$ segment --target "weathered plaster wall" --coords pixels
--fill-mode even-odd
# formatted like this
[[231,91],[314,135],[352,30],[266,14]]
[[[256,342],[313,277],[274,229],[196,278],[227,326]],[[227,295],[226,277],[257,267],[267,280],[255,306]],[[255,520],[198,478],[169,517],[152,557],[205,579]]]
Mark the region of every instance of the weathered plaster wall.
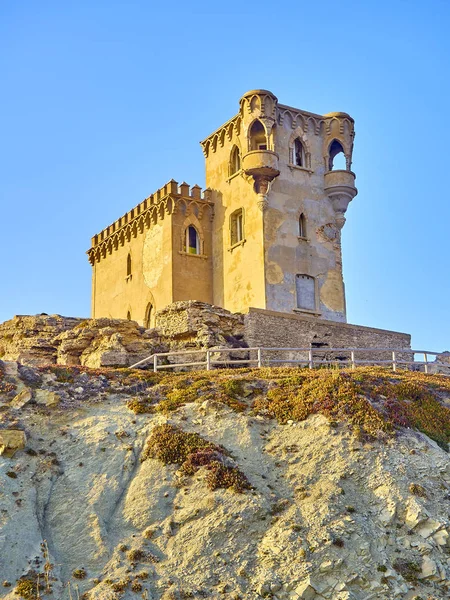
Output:
[[[305,135],[300,128],[295,129],[294,136],[300,136],[310,154],[311,168],[304,168],[291,165],[289,153],[293,132],[291,120],[284,118],[283,125],[275,128],[275,148],[279,156],[280,175],[274,180],[268,199],[268,206],[264,214],[266,278],[266,307],[271,310],[291,312],[297,308],[295,279],[297,274],[306,274],[315,278],[318,297],[315,312],[325,319],[345,322],[346,318],[344,285],[342,273],[340,228],[336,225],[336,215],[332,205],[324,190],[323,136],[312,133]],[[306,239],[299,238],[299,217],[303,213],[306,220]]]
[[[93,276],[94,284],[92,312],[92,318],[103,317],[125,319],[129,310],[132,319],[142,324],[151,292],[145,278],[151,273],[150,282],[156,294],[154,298],[156,305],[171,302],[165,282],[170,281],[171,273],[171,265],[170,260],[165,262],[160,255],[156,270],[152,269],[155,265],[144,260],[144,248],[149,246],[170,249],[170,228],[159,225],[155,228],[143,233],[125,243],[93,265]],[[132,278],[127,278],[127,255],[131,253],[132,265]],[[146,253],[145,259],[154,255]],[[166,254],[170,258],[170,251]]]
[[[348,203],[356,193],[353,174],[350,170],[353,141],[353,120],[344,113],[332,113],[323,117],[278,104],[274,95],[262,89],[244,95],[237,115],[202,142],[206,158],[206,184],[212,189],[215,208],[213,235],[213,298],[215,303],[232,311],[242,311],[251,306],[286,312],[297,311],[296,275],[306,275],[315,279],[316,302],[313,310],[301,312],[340,322],[346,322],[345,292],[342,271],[341,232]],[[244,210],[245,242],[234,248],[230,248],[230,214],[239,207]],[[345,153],[347,171],[330,171],[330,143],[339,140]],[[251,131],[256,120],[263,124],[266,132],[266,149],[255,149]],[[293,145],[296,138],[301,140],[305,151],[303,167],[294,166]],[[230,177],[230,161],[234,146],[240,150],[241,170]],[[299,237],[299,216],[304,213],[307,231],[306,239]],[[261,192],[261,182],[272,181],[267,192]],[[271,160],[272,170],[267,168]]]
[[[262,214],[257,205],[257,198],[250,183],[241,172],[229,178],[229,161],[231,151],[234,145],[241,147],[240,137],[234,132],[232,138],[208,157],[206,161],[206,185],[211,188],[215,209],[213,228],[213,302],[235,313],[244,310],[249,306],[265,307],[263,228]],[[244,243],[231,248],[230,227],[230,215],[238,208],[244,208]]]
[[[181,208],[172,216],[173,240],[171,255],[172,259],[173,297],[172,302],[188,300],[196,300],[213,304],[212,260],[212,210],[209,206],[205,211],[199,211],[198,207],[193,205],[191,215]],[[186,228],[192,223],[200,233],[201,241],[201,254],[197,255],[189,254],[183,251],[183,246]],[[164,308],[164,304],[158,308]]]
[[[93,238],[93,246],[88,253],[93,267],[92,317],[127,318],[128,312],[141,326],[145,324],[147,308],[151,303],[152,309],[150,326],[154,326],[156,311],[176,301],[193,299],[212,303],[212,218],[213,208],[209,201],[201,197],[201,189],[196,185],[190,190],[188,185],[171,181],[108,228]],[[201,252],[200,256],[187,254],[183,247],[184,233],[189,224],[194,225],[201,236]],[[131,255],[132,268],[131,277],[127,277],[127,256]]]

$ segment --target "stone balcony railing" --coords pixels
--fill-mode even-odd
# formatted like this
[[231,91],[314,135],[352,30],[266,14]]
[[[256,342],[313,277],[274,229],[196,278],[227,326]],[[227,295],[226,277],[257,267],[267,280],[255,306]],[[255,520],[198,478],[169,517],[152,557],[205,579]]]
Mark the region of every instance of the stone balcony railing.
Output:
[[327,194],[329,191],[333,191],[333,189],[342,188],[348,188],[351,194],[353,189],[353,196],[356,195],[355,178],[356,178],[355,174],[351,171],[345,170],[333,170],[325,173],[325,190]]
[[278,154],[270,150],[254,150],[249,152],[242,157],[242,167],[247,175],[255,176],[259,176],[271,178],[278,176],[280,172],[278,168]]

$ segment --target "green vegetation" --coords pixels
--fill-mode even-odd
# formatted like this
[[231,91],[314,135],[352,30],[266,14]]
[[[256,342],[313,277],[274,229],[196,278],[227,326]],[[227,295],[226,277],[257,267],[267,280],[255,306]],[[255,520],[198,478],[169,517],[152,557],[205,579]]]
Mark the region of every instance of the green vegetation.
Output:
[[202,467],[206,467],[208,471],[206,481],[209,489],[214,490],[218,488],[229,488],[239,493],[251,487],[244,474],[236,467],[224,464],[225,457],[229,453],[222,447],[214,444],[196,433],[188,433],[179,428],[169,424],[164,424],[154,428],[146,443],[141,460],[149,458],[155,458],[166,464],[178,464],[183,472],[188,475],[192,475]]
[[86,578],[87,574],[85,569],[84,568],[80,568],[78,569],[77,569],[72,572],[72,576],[76,579],[80,579],[81,580]]
[[[158,412],[169,415],[189,403],[209,401],[227,405],[237,412],[250,412],[276,419],[283,424],[289,420],[302,421],[312,414],[321,414],[328,418],[332,427],[346,422],[362,440],[387,439],[399,428],[415,428],[427,435],[447,451],[450,440],[450,409],[441,400],[450,394],[450,379],[439,375],[427,375],[420,372],[400,371],[394,372],[384,367],[359,367],[354,370],[319,369],[311,370],[303,368],[279,367],[256,369],[249,368],[177,373],[168,373],[123,369],[89,369],[85,367],[64,367],[52,365],[39,370],[56,373],[58,383],[70,382],[82,372],[92,376],[103,376],[109,385],[115,389],[142,385],[146,395],[138,396],[128,401],[127,406],[136,414]],[[0,392],[6,391],[3,374],[0,369]]]
[[22,579],[17,582],[14,592],[17,595],[26,600],[34,600],[37,598],[37,594],[38,590],[36,581],[31,579]]

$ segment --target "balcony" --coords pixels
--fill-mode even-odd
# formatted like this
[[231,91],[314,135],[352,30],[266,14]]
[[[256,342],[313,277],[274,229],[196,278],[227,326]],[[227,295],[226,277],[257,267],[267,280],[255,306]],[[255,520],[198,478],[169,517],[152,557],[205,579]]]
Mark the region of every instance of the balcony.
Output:
[[328,195],[334,191],[338,193],[347,191],[353,198],[357,192],[355,185],[355,175],[352,171],[342,170],[333,170],[325,173],[325,191]]
[[352,171],[342,170],[336,170],[332,171],[326,172],[324,177],[325,181],[324,191],[331,201],[336,212],[339,213],[344,214],[350,202],[356,195],[358,191],[355,185],[355,175]]
[[254,150],[249,152],[242,157],[242,167],[246,174],[254,177],[257,176],[272,179],[278,176],[280,172],[278,168],[278,154],[270,150],[264,150],[260,149],[258,150]]

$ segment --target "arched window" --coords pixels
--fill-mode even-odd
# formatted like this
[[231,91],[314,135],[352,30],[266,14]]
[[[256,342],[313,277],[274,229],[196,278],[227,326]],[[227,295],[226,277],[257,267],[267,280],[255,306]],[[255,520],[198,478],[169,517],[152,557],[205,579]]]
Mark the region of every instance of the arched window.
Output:
[[239,148],[236,146],[233,147],[230,157],[230,176],[240,171],[241,167],[241,161]]
[[329,170],[346,170],[346,163],[344,150],[342,144],[337,140],[333,140],[329,148]]
[[306,219],[304,213],[301,213],[300,217],[299,218],[299,237],[304,238],[308,237],[307,236],[306,231]]
[[303,310],[316,311],[316,301],[315,278],[308,275],[298,274],[296,276],[296,286],[297,308]]
[[131,254],[129,253],[127,257],[127,279],[131,278],[132,272],[132,263]]
[[200,254],[200,240],[199,235],[196,228],[192,224],[186,228],[185,237],[185,252],[192,254],[196,254],[196,255]]
[[238,209],[231,214],[230,219],[230,242],[231,246],[233,246],[244,240],[244,230],[243,209]]
[[127,320],[131,320],[131,313],[129,310],[127,313]]
[[263,125],[259,120],[255,120],[251,126],[249,134],[250,150],[267,150],[267,138],[265,129]]
[[293,154],[293,164],[297,166],[304,167],[305,167],[305,153],[303,144],[299,138],[298,138],[294,141]]
[[150,301],[147,305],[145,313],[144,322],[144,326],[148,329],[152,327],[152,322],[153,314],[154,310],[153,309],[153,305]]

